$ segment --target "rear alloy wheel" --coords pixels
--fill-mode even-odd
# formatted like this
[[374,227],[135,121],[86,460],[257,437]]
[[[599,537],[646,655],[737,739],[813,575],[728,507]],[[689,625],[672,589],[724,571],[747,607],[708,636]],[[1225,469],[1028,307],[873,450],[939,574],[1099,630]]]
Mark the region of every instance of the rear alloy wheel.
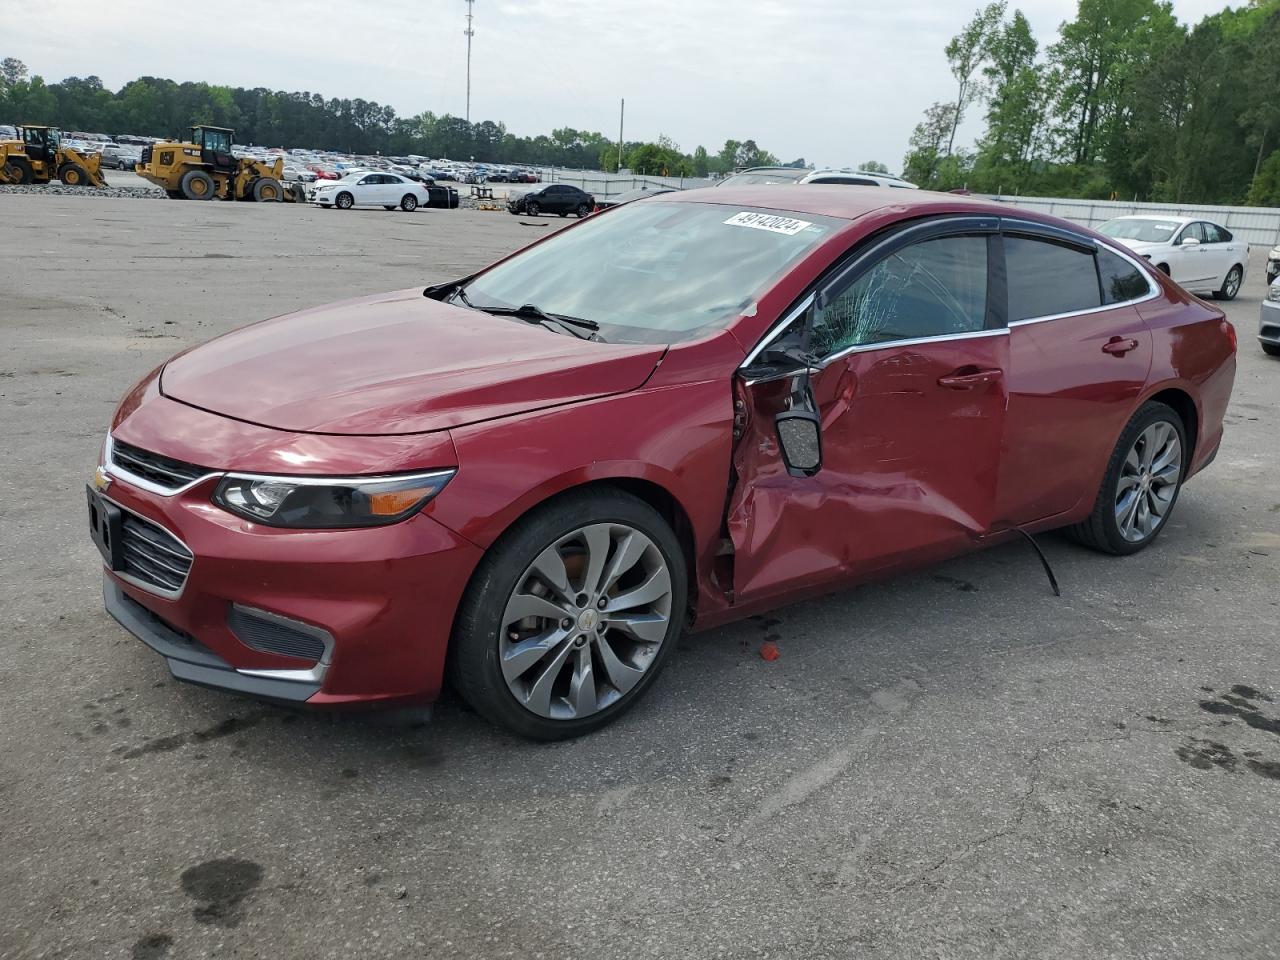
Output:
[[591,206],[585,203],[581,203],[577,208],[576,213],[579,218],[584,218],[591,214]]
[[1225,278],[1222,287],[1213,293],[1214,299],[1228,301],[1233,300],[1238,294],[1242,281],[1243,272],[1241,266],[1237,265],[1231,268]]
[[1101,551],[1122,555],[1135,553],[1150,544],[1164,526],[1176,503],[1188,461],[1185,431],[1181,418],[1173,409],[1162,403],[1152,402],[1143,406],[1126,427],[1113,453],[1092,514],[1085,522],[1067,529],[1068,534],[1078,541]]
[[406,212],[412,212],[418,208],[418,202],[415,196],[411,194],[406,194],[402,199],[400,205],[401,209]]
[[216,195],[216,185],[213,177],[203,170],[195,169],[184,174],[180,182],[180,186],[183,194],[187,199],[196,200],[212,200]]
[[343,191],[337,195],[334,202],[335,206],[340,209],[345,210],[351,209],[354,204],[353,196],[349,192]]
[[482,561],[460,609],[450,660],[450,675],[457,690],[480,714],[520,735],[546,741],[581,735],[606,724],[631,706],[653,681],[673,650],[681,629],[687,589],[685,559],[671,528],[651,506],[621,491],[603,490],[557,500],[519,522]]

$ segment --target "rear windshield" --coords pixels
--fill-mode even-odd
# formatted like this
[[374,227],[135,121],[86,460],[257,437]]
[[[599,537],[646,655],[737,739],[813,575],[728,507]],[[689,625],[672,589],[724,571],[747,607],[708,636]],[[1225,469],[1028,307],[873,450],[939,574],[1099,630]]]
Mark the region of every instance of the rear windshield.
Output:
[[693,338],[742,314],[789,267],[845,223],[841,220],[817,215],[714,204],[641,200],[592,217],[482,274],[464,288],[466,298],[475,308],[535,305],[543,310],[599,322],[603,338],[611,342],[664,343]]
[[718,186],[741,186],[792,183],[797,183],[812,171],[797,168],[789,170],[761,171],[751,171],[734,174],[723,179],[719,182]]

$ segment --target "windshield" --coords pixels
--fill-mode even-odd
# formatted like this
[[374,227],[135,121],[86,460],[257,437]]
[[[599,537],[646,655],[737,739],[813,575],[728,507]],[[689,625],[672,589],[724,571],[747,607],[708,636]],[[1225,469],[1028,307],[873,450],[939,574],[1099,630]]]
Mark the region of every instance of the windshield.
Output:
[[1105,222],[1097,229],[1104,234],[1114,238],[1158,243],[1167,242],[1180,227],[1181,223],[1169,220],[1151,219],[1134,219],[1120,218]]
[[588,319],[600,325],[602,338],[611,342],[666,343],[693,338],[742,314],[775,278],[844,223],[836,218],[713,204],[641,200],[594,217],[523,252],[476,278],[463,289],[470,307],[515,308],[531,303],[546,312]]
[[806,169],[794,169],[759,171],[748,171],[731,175],[721,180],[717,186],[741,186],[771,184],[796,183],[812,171]]

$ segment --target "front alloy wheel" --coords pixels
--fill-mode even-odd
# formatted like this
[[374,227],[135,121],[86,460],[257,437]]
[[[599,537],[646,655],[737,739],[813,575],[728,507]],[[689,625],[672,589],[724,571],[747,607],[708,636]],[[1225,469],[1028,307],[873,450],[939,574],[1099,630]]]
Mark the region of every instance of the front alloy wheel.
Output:
[[673,531],[660,514],[644,501],[615,488],[599,488],[558,497],[519,521],[490,549],[477,569],[459,608],[448,664],[451,683],[480,714],[522,736],[549,741],[576,736],[605,725],[631,706],[655,679],[675,646],[686,612],[687,578],[684,554]]
[[597,523],[577,529],[543,551],[524,572],[506,605],[499,642],[499,660],[508,688],[522,706],[538,716],[558,720],[582,719],[609,707],[636,686],[654,660],[665,639],[671,616],[672,580],[665,559],[655,543],[641,531],[621,523]]

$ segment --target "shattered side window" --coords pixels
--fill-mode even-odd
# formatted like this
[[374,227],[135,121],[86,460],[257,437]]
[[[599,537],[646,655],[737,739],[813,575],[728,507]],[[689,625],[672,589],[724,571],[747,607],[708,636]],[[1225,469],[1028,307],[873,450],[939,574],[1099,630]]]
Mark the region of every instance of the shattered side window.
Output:
[[927,240],[890,254],[832,298],[816,317],[812,351],[822,358],[856,346],[978,331],[985,328],[987,288],[987,239],[982,236],[959,236]]

